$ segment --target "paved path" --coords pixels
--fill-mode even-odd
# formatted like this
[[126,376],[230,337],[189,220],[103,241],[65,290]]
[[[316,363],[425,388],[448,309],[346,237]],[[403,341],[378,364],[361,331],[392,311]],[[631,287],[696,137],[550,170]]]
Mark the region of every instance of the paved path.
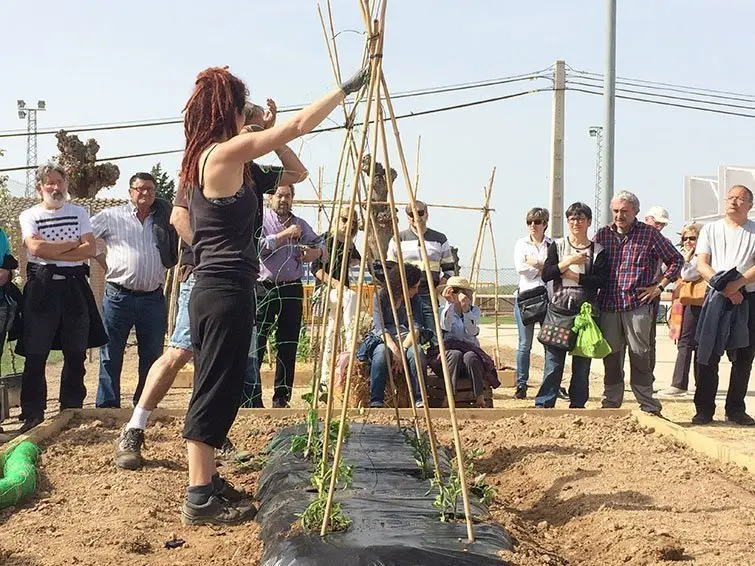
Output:
[[[656,380],[655,389],[662,389],[670,385],[677,354],[676,344],[668,336],[668,328],[662,325],[657,326],[657,352],[655,376]],[[516,349],[518,342],[518,336],[516,327],[513,323],[499,326],[499,338],[500,344]],[[719,402],[716,403],[722,408],[728,386],[730,369],[731,365],[724,355],[720,365]],[[482,324],[480,338],[487,343],[495,344],[495,328],[493,324]],[[751,414],[755,414],[755,379],[751,378],[749,386],[747,403]],[[603,363],[593,363],[591,371],[595,374],[603,375]],[[535,337],[535,345],[533,345],[533,353],[543,355],[542,347]],[[539,382],[540,376],[533,374],[530,379]],[[690,369],[690,387],[695,383]],[[628,358],[625,364],[627,371],[629,367]]]

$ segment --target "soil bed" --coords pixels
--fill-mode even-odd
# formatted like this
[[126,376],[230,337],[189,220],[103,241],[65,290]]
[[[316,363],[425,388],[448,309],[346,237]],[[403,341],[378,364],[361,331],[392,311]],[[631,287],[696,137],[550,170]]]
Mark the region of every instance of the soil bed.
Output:
[[[476,466],[498,490],[490,514],[518,541],[515,551],[501,558],[521,565],[564,564],[610,565],[617,564],[669,564],[679,560],[708,565],[754,564],[750,543],[755,539],[755,479],[749,473],[696,455],[690,450],[640,427],[633,418],[587,418],[578,414],[556,417],[531,414],[494,421],[461,421],[465,447],[486,449]],[[111,459],[119,426],[114,419],[77,419],[43,447],[38,494],[23,506],[0,511],[0,565],[70,565],[257,564],[261,558],[258,523],[231,528],[183,527],[178,514],[187,478],[185,450],[181,437],[182,418],[163,418],[148,429],[145,454],[150,464],[138,473],[115,469]],[[230,435],[239,448],[258,454],[280,428],[293,424],[300,419],[240,416]],[[259,472],[250,467],[225,474],[238,486],[255,493]],[[451,429],[447,420],[436,423],[440,443],[451,447]],[[181,538],[186,543],[175,549],[165,549],[165,541]],[[391,423],[390,416],[372,414],[369,423]]]

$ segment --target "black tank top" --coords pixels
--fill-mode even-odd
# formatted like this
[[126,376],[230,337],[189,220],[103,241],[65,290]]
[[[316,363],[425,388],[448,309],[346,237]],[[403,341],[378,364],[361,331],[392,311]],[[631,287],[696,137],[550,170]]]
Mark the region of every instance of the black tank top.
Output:
[[254,285],[259,273],[259,260],[253,237],[257,215],[258,201],[256,187],[244,183],[234,196],[214,199],[205,197],[202,190],[204,166],[214,147],[206,155],[200,176],[200,187],[194,189],[190,205],[190,217],[194,235],[192,244],[195,263],[194,273],[198,280],[205,276],[232,280],[250,286]]

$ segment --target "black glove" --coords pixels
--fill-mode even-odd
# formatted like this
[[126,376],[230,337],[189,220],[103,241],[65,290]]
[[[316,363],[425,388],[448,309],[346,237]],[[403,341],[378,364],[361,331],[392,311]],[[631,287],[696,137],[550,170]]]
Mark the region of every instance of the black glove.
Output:
[[370,66],[367,65],[341,84],[340,87],[347,96],[352,93],[357,92],[366,84],[369,82],[370,74]]

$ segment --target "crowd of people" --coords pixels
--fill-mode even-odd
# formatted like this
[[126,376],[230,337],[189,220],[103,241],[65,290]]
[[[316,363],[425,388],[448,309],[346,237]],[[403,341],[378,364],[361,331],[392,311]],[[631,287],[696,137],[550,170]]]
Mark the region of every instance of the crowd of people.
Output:
[[[570,329],[585,303],[591,305],[589,311],[611,351],[603,357],[604,374],[601,408],[621,408],[625,389],[624,362],[629,353],[631,389],[642,411],[661,416],[661,398],[675,398],[688,392],[690,367],[695,381],[693,424],[704,425],[714,420],[719,361],[725,351],[733,364],[724,411],[727,422],[753,427],[755,420],[746,412],[745,401],[755,350],[755,294],[755,223],[748,219],[754,196],[748,188],[738,184],[728,191],[725,217],[702,227],[695,223],[684,226],[677,246],[661,234],[670,221],[666,209],[652,206],[642,222],[638,219],[640,204],[637,196],[627,191],[618,192],[611,201],[612,223],[599,229],[591,240],[586,234],[592,222],[592,210],[579,201],[566,208],[569,236],[553,240],[545,235],[550,213],[541,207],[529,210],[525,218],[529,233],[514,245],[514,263],[520,276],[514,310],[518,331],[516,398],[526,399],[530,368],[530,357],[537,323],[541,325],[539,337],[543,343],[545,360],[542,382],[535,399],[535,407],[554,407],[559,396],[568,400],[571,408],[583,408],[589,398],[589,376],[592,359],[576,353],[571,357],[571,378],[568,391],[561,387],[566,357],[574,345],[566,340],[554,341],[547,333],[548,321],[558,316],[564,331]],[[656,332],[661,294],[674,282],[669,333],[679,346],[671,386],[655,392]],[[540,317],[532,315],[540,307]]]
[[[362,260],[354,242],[360,225],[355,209],[339,208],[327,233],[319,234],[293,211],[296,184],[307,178],[307,169],[287,144],[316,127],[348,94],[361,90],[368,78],[363,70],[280,126],[274,101],[268,99],[266,108],[248,103],[245,84],[223,67],[202,71],[184,111],[186,145],[177,193],[173,204],[156,197],[157,182],[149,173],[137,173],[129,179],[129,203],[93,215],[69,201],[67,171],[54,161],[38,167],[35,184],[41,200],[18,218],[28,262],[23,296],[11,281],[17,265],[4,234],[0,234],[0,296],[16,294],[21,308],[15,324],[3,319],[2,342],[8,332],[17,339],[16,351],[25,357],[21,399],[22,432],[42,423],[47,404],[46,365],[50,350],[63,350],[59,408],[81,408],[86,397],[85,362],[87,348],[100,348],[96,407],[117,408],[121,406],[121,376],[127,339],[134,329],[138,346],[138,383],[133,395],[133,415],[120,432],[114,463],[133,470],[143,466],[142,449],[149,416],[171,388],[179,369],[194,359],[194,384],[184,426],[189,466],[189,483],[181,512],[185,524],[234,524],[252,518],[257,511],[246,496],[218,475],[216,457],[234,449],[227,436],[239,407],[263,407],[260,370],[273,330],[277,350],[272,407],[287,407],[291,400],[303,311],[303,278],[308,264],[327,320],[319,380],[327,388],[338,355],[359,339],[358,358],[369,365],[370,408],[384,408],[387,382],[402,371],[408,375],[414,405],[423,407],[421,385],[430,369],[440,374],[442,341],[454,393],[461,378],[470,380],[477,407],[484,407],[484,391],[495,378],[495,365],[479,344],[481,313],[468,280],[457,276],[447,235],[428,227],[429,207],[421,201],[405,211],[408,228],[388,243],[386,268],[373,299],[373,328],[363,337],[357,335],[357,302],[348,269]],[[548,238],[549,210],[533,207],[524,217],[529,234],[514,243],[514,261],[519,277],[514,313],[519,335],[515,398],[526,399],[536,326],[544,346],[545,365],[535,407],[554,407],[559,397],[568,399],[570,408],[584,408],[588,402],[592,356],[583,350],[573,351],[569,389],[561,387],[568,353],[574,348],[572,323],[581,312],[597,325],[611,352],[604,356],[603,408],[622,407],[624,392],[624,361],[629,351],[629,383],[642,411],[661,416],[660,398],[686,394],[690,367],[695,367],[695,425],[713,420],[720,358],[726,350],[733,364],[725,411],[727,420],[744,425],[755,424],[743,405],[755,350],[755,224],[748,219],[754,195],[739,184],[728,191],[726,217],[703,227],[689,224],[681,232],[680,252],[661,232],[670,223],[666,210],[654,206],[640,222],[638,197],[624,190],[611,200],[613,222],[589,236],[594,213],[580,201],[566,208],[567,237]],[[655,394],[656,325],[661,293],[678,279],[675,329],[679,352],[672,385]],[[168,310],[163,289],[166,271],[176,266],[180,282],[174,331],[164,349]],[[101,314],[87,278],[92,258],[107,270]],[[275,151],[280,166],[260,166],[254,160]],[[432,292],[443,299],[434,313]],[[426,259],[420,252],[420,236],[426,244]]]

